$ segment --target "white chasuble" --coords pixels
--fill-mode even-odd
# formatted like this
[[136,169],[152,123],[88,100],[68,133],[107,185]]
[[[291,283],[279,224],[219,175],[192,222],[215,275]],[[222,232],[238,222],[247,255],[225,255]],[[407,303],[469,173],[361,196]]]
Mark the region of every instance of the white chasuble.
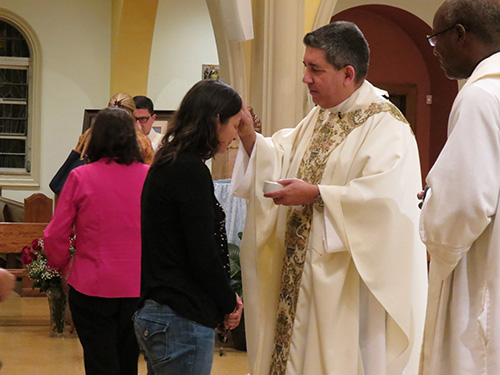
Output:
[[[362,357],[371,350],[370,339],[385,343],[383,360],[384,375],[417,374],[425,311],[427,282],[425,249],[418,236],[418,202],[416,196],[421,187],[418,151],[411,129],[397,109],[380,95],[378,90],[366,81],[351,97],[336,107],[326,110],[315,107],[296,128],[278,131],[271,139],[258,136],[250,158],[240,147],[232,180],[233,194],[248,199],[247,217],[241,248],[248,355],[252,375],[284,374],[291,375],[346,375],[367,374],[362,363],[371,363],[373,359]],[[318,184],[324,204],[295,207],[276,206],[271,199],[264,198],[262,191],[264,181],[296,177]],[[360,304],[372,307],[377,320],[372,323],[360,309]],[[322,126],[330,126],[324,132],[332,136],[322,139],[314,132]]]
[[421,221],[421,235],[431,256],[429,280],[429,297],[421,373],[427,375],[445,374],[450,375],[500,375],[500,264],[500,222],[496,221],[500,190],[500,52],[480,62],[456,98],[450,114],[447,142],[426,179],[430,189],[423,205]]

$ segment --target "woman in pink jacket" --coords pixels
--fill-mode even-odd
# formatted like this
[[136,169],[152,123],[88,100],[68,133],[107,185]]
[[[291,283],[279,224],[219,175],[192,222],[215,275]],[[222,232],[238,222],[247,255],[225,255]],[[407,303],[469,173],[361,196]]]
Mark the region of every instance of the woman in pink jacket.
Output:
[[[69,303],[73,318],[84,352],[86,375],[137,375],[138,348],[131,319],[140,293],[141,248],[140,197],[148,166],[142,163],[142,157],[137,142],[133,120],[124,109],[108,108],[99,113],[92,128],[92,134],[87,153],[91,163],[75,169],[71,172],[62,190],[54,216],[44,233],[44,248],[51,266],[69,275]],[[74,225],[76,232],[76,250],[73,262],[69,251],[69,237]]]

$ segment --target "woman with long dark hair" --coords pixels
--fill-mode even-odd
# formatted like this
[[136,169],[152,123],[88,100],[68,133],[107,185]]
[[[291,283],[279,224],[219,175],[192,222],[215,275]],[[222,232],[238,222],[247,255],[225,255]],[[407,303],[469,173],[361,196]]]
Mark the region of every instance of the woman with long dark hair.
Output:
[[[131,116],[125,110],[117,108],[106,108],[99,113],[91,129],[91,136],[87,152],[89,163],[72,170],[62,190],[53,218],[44,232],[44,247],[50,266],[68,275],[69,302],[74,324],[84,351],[85,370],[87,375],[137,375],[139,351],[131,319],[137,305],[140,289],[141,238],[140,227],[140,196],[149,166],[142,163],[142,155],[137,141],[134,123]],[[74,226],[76,233],[76,249],[72,266],[69,248],[69,238]]]
[[147,361],[149,375],[171,374],[194,375],[210,374],[213,359],[215,327],[222,322],[228,330],[235,328],[239,323],[243,306],[242,301],[229,286],[229,267],[224,213],[214,194],[213,183],[210,172],[204,162],[218,153],[224,152],[236,136],[242,113],[242,101],[237,92],[223,82],[207,80],[196,83],[185,96],[169,127],[149,172],[144,187],[141,201],[142,223],[142,270],[140,307],[134,318],[137,338]]

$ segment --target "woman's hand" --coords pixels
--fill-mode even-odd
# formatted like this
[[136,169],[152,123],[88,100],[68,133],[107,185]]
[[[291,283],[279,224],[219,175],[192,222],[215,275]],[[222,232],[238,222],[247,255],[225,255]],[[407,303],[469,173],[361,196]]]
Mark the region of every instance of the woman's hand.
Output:
[[237,305],[234,311],[230,314],[226,315],[225,319],[224,320],[224,327],[229,330],[236,328],[239,324],[241,317],[244,305],[243,306],[243,302],[240,297],[236,294],[237,304]]
[[16,279],[14,275],[8,271],[2,268],[0,268],[0,302],[6,299],[7,297],[13,289],[14,288]]
[[91,132],[89,127],[79,138],[79,140],[74,150],[75,151],[80,154],[80,155],[85,156],[91,136]]

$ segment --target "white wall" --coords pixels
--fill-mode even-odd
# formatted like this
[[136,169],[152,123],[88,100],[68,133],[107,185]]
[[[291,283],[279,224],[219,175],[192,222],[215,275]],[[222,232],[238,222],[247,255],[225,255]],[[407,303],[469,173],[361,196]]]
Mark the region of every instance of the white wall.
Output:
[[202,78],[202,64],[218,64],[218,58],[216,44],[210,17],[205,0],[159,0],[151,57],[148,85],[148,96],[154,101],[155,109],[170,110],[176,110],[184,96],[191,86]]
[[[36,33],[41,47],[42,70],[41,85],[41,181],[40,191],[51,197],[52,193],[48,187],[50,180],[76,143],[82,129],[84,108],[100,108],[105,107],[109,98],[110,76],[111,14],[111,0],[1,0],[0,7],[11,11],[26,21]],[[22,201],[26,197],[32,194],[36,190],[9,190],[3,188],[3,196]]]

